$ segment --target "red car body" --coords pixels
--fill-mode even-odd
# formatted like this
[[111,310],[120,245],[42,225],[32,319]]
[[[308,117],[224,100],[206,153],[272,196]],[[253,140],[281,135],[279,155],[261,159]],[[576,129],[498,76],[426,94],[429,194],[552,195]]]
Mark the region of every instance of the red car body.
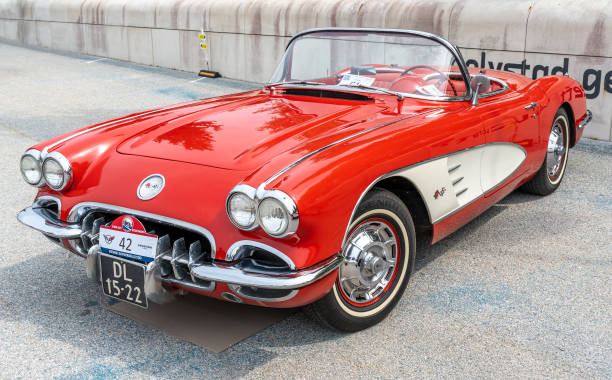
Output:
[[[526,154],[524,160],[504,179],[466,204],[437,219],[421,211],[451,192],[447,185],[433,174],[428,185],[398,179],[409,190],[417,189],[414,202],[422,210],[414,215],[415,223],[434,243],[447,236],[532,178],[545,159],[551,123],[558,109],[563,107],[570,118],[570,146],[580,139],[587,114],[585,93],[579,83],[569,77],[553,76],[532,80],[517,74],[492,70],[470,70],[471,74],[482,74],[507,84],[507,89],[498,94],[480,99],[479,104],[406,98],[400,101],[390,94],[375,94],[370,101],[308,96],[285,92],[289,85],[194,101],[140,113],[84,128],[35,145],[32,149],[48,153],[58,151],[70,161],[74,179],[66,190],[55,191],[46,186],[40,187],[37,198],[51,196],[60,200],[59,220],[69,223],[74,207],[85,202],[95,202],[166,217],[203,227],[214,237],[213,259],[220,265],[230,264],[225,258],[233,244],[242,241],[257,242],[273,248],[290,258],[297,270],[313,267],[340,254],[356,207],[366,192],[375,185],[385,186],[393,181],[395,171],[490,144],[509,143],[521,147]],[[292,198],[299,211],[299,229],[286,238],[272,238],[260,228],[248,231],[236,228],[226,214],[226,201],[229,193],[237,184],[281,190]],[[338,273],[333,269],[286,300],[269,302],[236,294],[228,284],[218,282],[213,291],[202,291],[179,283],[163,282],[168,287],[180,287],[212,297],[227,299],[223,294],[234,294],[244,303],[274,307],[294,307],[308,304],[329,293]],[[143,202],[135,191],[143,179],[154,172],[165,176],[165,187],[157,197]],[[67,239],[58,239],[60,244],[74,252],[75,246]],[[537,107],[526,109],[530,103],[537,103]]]

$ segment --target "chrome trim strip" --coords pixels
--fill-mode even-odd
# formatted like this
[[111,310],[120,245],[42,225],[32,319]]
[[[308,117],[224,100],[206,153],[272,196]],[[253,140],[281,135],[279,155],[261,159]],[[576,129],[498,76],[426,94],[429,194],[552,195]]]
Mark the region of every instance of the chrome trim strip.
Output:
[[587,109],[586,114],[582,121],[578,124],[578,129],[583,129],[592,119],[592,113],[591,111]]
[[211,232],[200,226],[180,220],[150,213],[113,205],[95,202],[84,202],[76,205],[72,208],[69,214],[68,219],[69,222],[77,222],[81,220],[87,212],[93,209],[97,209],[105,211],[115,212],[123,214],[129,214],[141,217],[191,230],[204,235],[209,240],[211,247],[211,255],[214,259],[216,251],[216,246],[214,238]]
[[368,129],[363,131],[358,132],[349,136],[343,138],[331,143],[303,156],[272,176],[272,177],[265,181],[260,187],[263,186],[264,188],[276,179],[300,163],[320,152],[327,149],[351,139],[372,131],[406,119],[430,113],[441,110],[443,108],[435,108],[430,110],[422,112],[409,115]]
[[279,250],[268,245],[259,242],[248,240],[243,240],[233,243],[227,251],[225,258],[226,261],[234,261],[239,259],[242,257],[237,256],[237,253],[240,248],[244,246],[252,246],[266,251],[278,257],[282,260],[288,265],[291,270],[296,270],[296,267],[294,263],[289,257]]
[[286,49],[290,47],[294,40],[307,34],[322,32],[371,32],[369,33],[379,32],[393,34],[399,34],[419,36],[435,41],[445,46],[450,51],[458,65],[464,78],[466,89],[466,95],[460,99],[462,101],[471,100],[473,96],[471,87],[469,85],[470,80],[468,79],[471,77],[461,54],[458,48],[443,38],[434,34],[420,31],[397,29],[373,28],[343,28],[345,27],[331,28],[315,28],[302,31],[293,36],[288,43]]
[[17,214],[17,219],[23,224],[49,236],[60,239],[74,239],[79,238],[82,231],[80,225],[73,223],[73,224],[64,222],[59,219],[48,210],[45,208],[34,205],[24,209]]
[[[480,196],[436,220],[432,220],[431,215],[426,203],[425,204],[429,219],[432,224],[438,223],[473,203],[475,201],[484,197],[488,194],[494,191],[517,171],[525,160],[527,153],[525,149],[520,145],[508,142],[493,142],[479,145],[431,158],[418,162],[393,170],[378,177],[371,182],[361,194],[357,201],[349,218],[342,242],[342,247],[344,247],[349,231],[350,224],[354,217],[359,205],[367,193],[379,182],[385,179],[393,176],[399,172],[415,166],[423,164],[469,150],[478,149],[487,145],[508,144],[515,145],[521,148],[525,153],[525,157],[519,166],[509,175],[505,178],[496,186],[486,191]],[[449,173],[462,166],[459,164],[449,169]],[[416,188],[422,198],[424,199],[424,195]]]
[[198,278],[210,281],[246,286],[269,289],[298,289],[314,283],[334,271],[344,259],[341,255],[335,255],[330,258],[322,262],[311,267],[295,271],[279,272],[255,272],[251,271],[247,268],[242,268],[239,264],[229,264],[218,262],[214,262],[210,264],[205,264],[192,268],[193,275]]

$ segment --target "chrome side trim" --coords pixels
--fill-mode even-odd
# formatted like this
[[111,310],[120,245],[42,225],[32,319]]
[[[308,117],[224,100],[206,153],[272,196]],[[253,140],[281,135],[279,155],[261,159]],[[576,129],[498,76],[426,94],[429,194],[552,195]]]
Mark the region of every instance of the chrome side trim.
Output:
[[250,286],[267,289],[284,289],[288,290],[301,288],[311,284],[331,273],[338,267],[343,260],[342,255],[335,255],[330,258],[318,264],[311,267],[295,271],[277,272],[278,271],[260,272],[251,271],[248,267],[241,266],[240,263],[232,264],[217,262],[202,265],[192,268],[192,272],[195,277],[205,280],[225,283],[243,286]]
[[290,47],[294,40],[307,34],[322,32],[379,32],[393,34],[413,35],[423,37],[440,43],[448,49],[454,57],[463,75],[466,87],[466,94],[463,98],[459,96],[457,100],[464,101],[472,99],[473,95],[472,90],[469,85],[469,81],[470,75],[462,55],[457,47],[441,37],[434,34],[420,31],[397,29],[373,28],[343,28],[345,27],[331,28],[315,28],[302,31],[294,35],[287,44],[287,49]]
[[262,243],[249,240],[241,240],[233,243],[227,251],[225,258],[225,261],[233,261],[238,260],[241,258],[238,254],[239,249],[244,246],[252,246],[266,251],[276,256],[285,262],[291,270],[296,270],[296,267],[294,263],[289,257],[279,250],[268,245]]
[[80,221],[89,210],[96,209],[106,211],[115,212],[123,214],[129,214],[141,217],[191,230],[205,236],[209,241],[211,245],[211,254],[213,258],[217,250],[214,238],[211,232],[200,226],[180,220],[167,217],[146,212],[140,211],[118,206],[94,202],[85,202],[75,205],[71,210],[67,220],[72,223]]
[[592,113],[591,111],[587,109],[586,114],[586,115],[582,121],[578,124],[578,129],[583,129],[592,119]]
[[338,140],[320,148],[313,151],[300,158],[278,172],[271,177],[262,184],[264,188],[276,179],[291,169],[312,156],[334,146],[356,137],[375,130],[398,122],[407,119],[441,110],[443,108],[435,108],[430,110],[418,113],[413,114],[388,122],[351,135]]

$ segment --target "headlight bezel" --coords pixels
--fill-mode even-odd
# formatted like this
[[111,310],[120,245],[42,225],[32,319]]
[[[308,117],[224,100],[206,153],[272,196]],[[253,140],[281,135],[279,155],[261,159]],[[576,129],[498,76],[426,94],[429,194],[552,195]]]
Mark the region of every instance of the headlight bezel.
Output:
[[[40,187],[44,186],[45,184],[44,176],[42,172],[41,152],[35,149],[29,149],[21,156],[20,161],[20,172],[25,182],[31,186]],[[25,157],[31,157],[34,161],[36,163],[37,167],[40,177],[38,183],[33,183],[28,181],[23,169],[22,162]]]
[[[55,151],[46,155],[42,161],[41,165],[41,169],[43,177],[47,185],[52,189],[56,191],[61,191],[67,189],[72,183],[73,176],[72,175],[72,169],[70,163],[61,153]],[[62,170],[62,183],[58,186],[53,186],[47,178],[45,171],[45,167],[46,163],[51,161],[51,160],[56,162]]]
[[[257,189],[244,184],[239,184],[231,190],[226,199],[226,212],[232,224],[241,230],[248,231],[252,231],[259,227],[263,229],[265,233],[274,238],[283,238],[291,235],[295,233],[299,225],[299,215],[297,207],[295,203],[291,197],[285,193],[279,190],[265,190],[262,185]],[[287,225],[283,232],[277,234],[269,232],[262,224],[259,213],[260,203],[269,198],[277,202],[282,207],[287,218]],[[250,226],[243,226],[236,222],[232,215],[230,207],[230,201],[234,195],[239,194],[244,195],[252,201],[255,209],[255,220]]]
[[[257,206],[257,217],[258,223],[267,234],[276,238],[283,238],[296,232],[299,224],[299,216],[296,204],[287,194],[279,190],[268,190],[263,192]],[[270,200],[274,202],[283,209],[286,220],[286,227],[280,233],[273,233],[267,229],[261,219],[260,206],[265,200]]]
[[[255,199],[256,190],[248,185],[240,184],[233,188],[228,195],[226,199],[226,212],[231,223],[238,228],[242,230],[249,231],[254,229],[258,227],[257,218],[257,203]],[[254,219],[252,224],[248,226],[240,225],[242,224],[237,223],[232,215],[230,206],[230,202],[232,197],[237,194],[244,195],[253,202],[254,215]]]
[[[226,200],[226,210],[228,217],[234,226],[242,230],[252,230],[258,227],[257,219],[257,204],[253,198],[253,196],[248,195],[249,189],[236,188],[230,192]],[[251,202],[252,214],[252,221],[250,224],[246,225],[239,223],[232,212],[231,204],[232,198],[240,196],[245,198]]]

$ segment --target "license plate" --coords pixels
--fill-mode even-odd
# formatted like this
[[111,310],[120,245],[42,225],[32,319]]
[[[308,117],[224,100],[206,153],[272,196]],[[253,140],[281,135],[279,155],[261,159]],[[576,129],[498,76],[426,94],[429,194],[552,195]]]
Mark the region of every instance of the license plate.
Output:
[[101,226],[99,240],[100,250],[104,253],[144,262],[150,262],[154,260],[156,252],[158,237],[154,235],[146,233],[145,229],[141,222],[135,217],[127,215],[123,215],[116,219],[108,226]]
[[148,307],[147,300],[144,292],[145,274],[146,266],[142,264],[129,261],[118,257],[107,255],[102,253],[100,256],[100,263],[103,291],[105,295],[145,308]]

